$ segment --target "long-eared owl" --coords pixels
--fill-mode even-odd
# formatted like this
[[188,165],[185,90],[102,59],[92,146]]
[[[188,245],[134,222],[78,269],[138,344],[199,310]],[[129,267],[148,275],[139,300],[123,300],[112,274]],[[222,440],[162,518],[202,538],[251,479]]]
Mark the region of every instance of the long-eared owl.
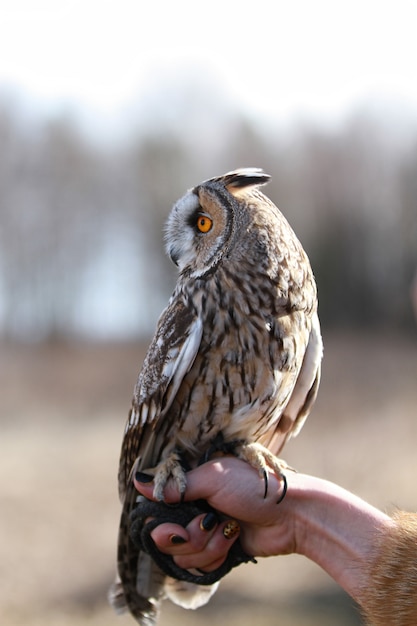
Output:
[[118,578],[113,589],[112,602],[119,609],[126,605],[141,625],[149,625],[155,622],[160,601],[167,594],[174,602],[194,608],[206,602],[213,590],[186,583],[188,590],[164,575],[147,554],[135,549],[129,537],[129,513],[135,506],[137,496],[131,474],[138,470],[154,474],[155,498],[162,500],[166,481],[173,476],[181,492],[186,489],[186,474],[182,469],[184,460],[190,467],[199,460],[220,434],[223,442],[234,444],[234,452],[262,472],[267,465],[280,474],[282,464],[276,457],[289,437],[299,432],[314,402],[319,384],[322,344],[318,318],[316,285],[307,255],[287,221],[278,209],[259,189],[270,178],[260,169],[241,169],[203,182],[187,192],[173,207],[166,226],[166,246],[168,254],[179,269],[179,277],[173,294],[159,321],[138,379],[122,445],[119,472],[119,490],[123,508],[119,535]]

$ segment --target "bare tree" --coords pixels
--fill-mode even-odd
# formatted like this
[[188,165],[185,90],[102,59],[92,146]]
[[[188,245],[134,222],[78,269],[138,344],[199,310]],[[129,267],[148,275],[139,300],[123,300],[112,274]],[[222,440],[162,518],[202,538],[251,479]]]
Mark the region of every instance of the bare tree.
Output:
[[[176,104],[162,124],[159,117],[142,132],[138,131],[128,146],[118,146],[89,144],[69,118],[22,124],[7,106],[0,109],[0,316],[4,335],[34,339],[47,338],[109,328],[110,320],[126,334],[149,332],[172,289],[176,270],[164,254],[163,225],[172,204],[186,189],[208,177],[242,165],[262,167],[273,176],[268,192],[294,227],[310,255],[319,286],[321,314],[324,323],[336,325],[390,324],[405,327],[412,321],[409,290],[417,264],[417,148],[417,127],[409,127],[416,140],[392,141],[393,133],[369,114],[357,113],[333,130],[308,123],[284,132],[265,123],[262,127],[227,105],[223,109],[211,92],[196,93],[195,85],[173,85],[165,93],[166,100]],[[181,97],[174,96],[176,88],[183,89]]]

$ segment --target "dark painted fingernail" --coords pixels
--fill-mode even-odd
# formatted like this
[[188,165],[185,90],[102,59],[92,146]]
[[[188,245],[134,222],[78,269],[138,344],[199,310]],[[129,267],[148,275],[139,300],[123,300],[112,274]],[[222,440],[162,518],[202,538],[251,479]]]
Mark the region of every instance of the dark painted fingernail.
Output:
[[146,483],[144,484],[152,482],[154,479],[155,478],[151,475],[141,472],[136,472],[135,475],[135,479],[137,482]]
[[204,531],[210,531],[215,527],[218,522],[218,518],[215,513],[211,512],[210,512],[205,515],[205,516],[200,522],[200,529]]
[[172,544],[177,545],[181,544],[186,543],[186,539],[178,535],[174,534],[172,534],[169,539]]

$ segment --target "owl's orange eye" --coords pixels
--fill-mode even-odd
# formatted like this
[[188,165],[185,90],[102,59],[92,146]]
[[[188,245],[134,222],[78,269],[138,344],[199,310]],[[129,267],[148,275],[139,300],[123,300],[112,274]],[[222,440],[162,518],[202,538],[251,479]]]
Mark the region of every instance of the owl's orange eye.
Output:
[[213,223],[212,219],[205,215],[200,215],[197,220],[196,224],[199,231],[203,233],[207,233],[211,228]]

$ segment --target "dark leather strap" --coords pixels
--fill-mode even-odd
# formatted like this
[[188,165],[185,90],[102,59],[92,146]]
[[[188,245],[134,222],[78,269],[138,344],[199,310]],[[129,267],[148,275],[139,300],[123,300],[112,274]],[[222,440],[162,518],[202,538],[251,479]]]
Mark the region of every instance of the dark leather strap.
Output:
[[[130,537],[138,548],[147,552],[153,559],[160,569],[169,576],[177,579],[201,585],[212,585],[223,577],[233,568],[243,563],[250,562],[256,563],[255,559],[244,552],[238,538],[231,546],[227,558],[220,567],[209,573],[194,574],[177,566],[172,556],[164,554],[158,550],[151,536],[151,531],[159,525],[167,522],[179,524],[186,528],[193,518],[204,513],[213,512],[221,522],[219,514],[203,500],[184,502],[172,505],[161,502],[153,502],[140,495],[136,508],[132,509],[131,516]],[[145,524],[145,520],[150,517],[154,519]]]

